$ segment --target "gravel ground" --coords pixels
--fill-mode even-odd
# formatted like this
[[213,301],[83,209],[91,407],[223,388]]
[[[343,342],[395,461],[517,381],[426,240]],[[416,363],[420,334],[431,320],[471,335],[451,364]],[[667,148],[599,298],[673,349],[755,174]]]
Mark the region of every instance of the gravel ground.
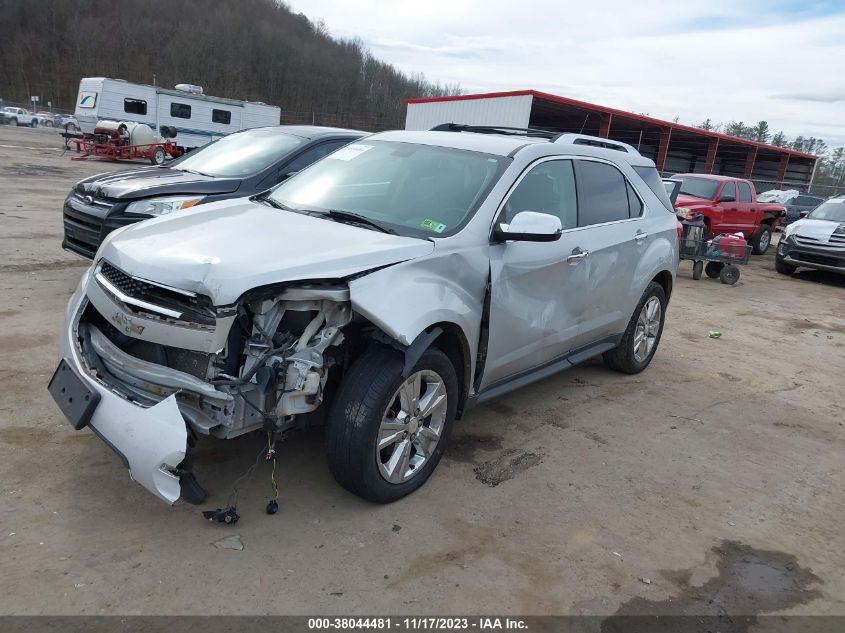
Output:
[[[61,250],[61,203],[71,184],[85,175],[129,167],[125,164],[70,160],[53,130],[0,127],[0,344],[0,492],[3,502],[0,537],[0,613],[31,614],[361,614],[589,614],[732,611],[845,614],[844,439],[845,279],[809,272],[788,279],[773,272],[773,253],[753,258],[735,287],[692,278],[689,263],[682,263],[659,350],[649,370],[637,376],[619,375],[594,361],[477,408],[456,426],[453,442],[435,475],[420,491],[394,505],[374,507],[335,485],[325,465],[319,429],[292,437],[281,446],[277,476],[281,490],[279,515],[263,513],[270,489],[268,469],[261,467],[239,496],[240,523],[233,527],[208,524],[193,505],[167,506],[131,482],[116,456],[89,431],[76,432],[66,423],[45,389],[56,363],[57,335],[67,301],[86,263]],[[259,438],[203,444],[196,472],[211,494],[207,507],[224,505],[232,481],[253,461]],[[215,541],[238,534],[243,550],[214,547]]]

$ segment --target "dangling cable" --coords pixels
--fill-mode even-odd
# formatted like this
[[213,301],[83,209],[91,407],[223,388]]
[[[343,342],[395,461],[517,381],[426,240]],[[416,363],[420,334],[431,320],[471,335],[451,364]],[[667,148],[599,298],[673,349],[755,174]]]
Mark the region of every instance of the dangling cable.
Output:
[[278,487],[275,479],[276,461],[275,439],[270,432],[267,433],[268,443],[265,459],[272,462],[271,477],[271,486],[273,493],[273,497],[266,507],[266,512],[269,514],[274,514],[278,512]]

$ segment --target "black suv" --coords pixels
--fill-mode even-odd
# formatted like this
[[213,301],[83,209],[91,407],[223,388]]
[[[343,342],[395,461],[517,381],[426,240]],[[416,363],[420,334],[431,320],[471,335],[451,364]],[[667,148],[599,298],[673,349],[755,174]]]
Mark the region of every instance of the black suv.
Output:
[[785,205],[787,213],[782,222],[782,226],[786,226],[798,220],[824,202],[827,198],[805,194],[799,194],[799,195],[787,201]]
[[122,226],[208,202],[252,195],[265,191],[335,150],[368,134],[360,131],[314,126],[275,126],[245,130],[231,134],[164,165],[98,175],[81,181],[74,186],[65,200],[63,211],[64,233],[63,248],[90,259],[94,256],[102,240],[112,231]]

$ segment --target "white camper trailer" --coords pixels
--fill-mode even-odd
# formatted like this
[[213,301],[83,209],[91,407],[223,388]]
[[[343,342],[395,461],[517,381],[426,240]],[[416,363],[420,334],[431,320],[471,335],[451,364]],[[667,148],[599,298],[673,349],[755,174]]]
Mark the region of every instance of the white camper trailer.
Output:
[[204,95],[200,86],[179,83],[174,90],[107,78],[82,78],[74,112],[83,133],[92,134],[99,120],[144,123],[163,136],[172,138],[179,147],[186,149],[201,146],[230,133],[249,128],[280,124],[281,108],[260,103]]

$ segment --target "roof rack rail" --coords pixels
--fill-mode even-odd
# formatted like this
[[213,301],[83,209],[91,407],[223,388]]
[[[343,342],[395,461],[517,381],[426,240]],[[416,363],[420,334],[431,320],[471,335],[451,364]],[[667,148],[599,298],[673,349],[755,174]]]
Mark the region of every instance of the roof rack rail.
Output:
[[560,135],[559,133],[541,129],[533,128],[522,128],[502,126],[471,125],[451,123],[444,123],[431,128],[431,131],[464,132],[470,132],[488,134],[496,134],[510,136],[523,136],[535,138],[542,138],[553,141]]
[[629,144],[617,141],[613,141],[602,137],[570,133],[566,133],[556,136],[552,141],[556,143],[567,144],[584,145],[603,148],[635,154],[639,154],[638,150]]

